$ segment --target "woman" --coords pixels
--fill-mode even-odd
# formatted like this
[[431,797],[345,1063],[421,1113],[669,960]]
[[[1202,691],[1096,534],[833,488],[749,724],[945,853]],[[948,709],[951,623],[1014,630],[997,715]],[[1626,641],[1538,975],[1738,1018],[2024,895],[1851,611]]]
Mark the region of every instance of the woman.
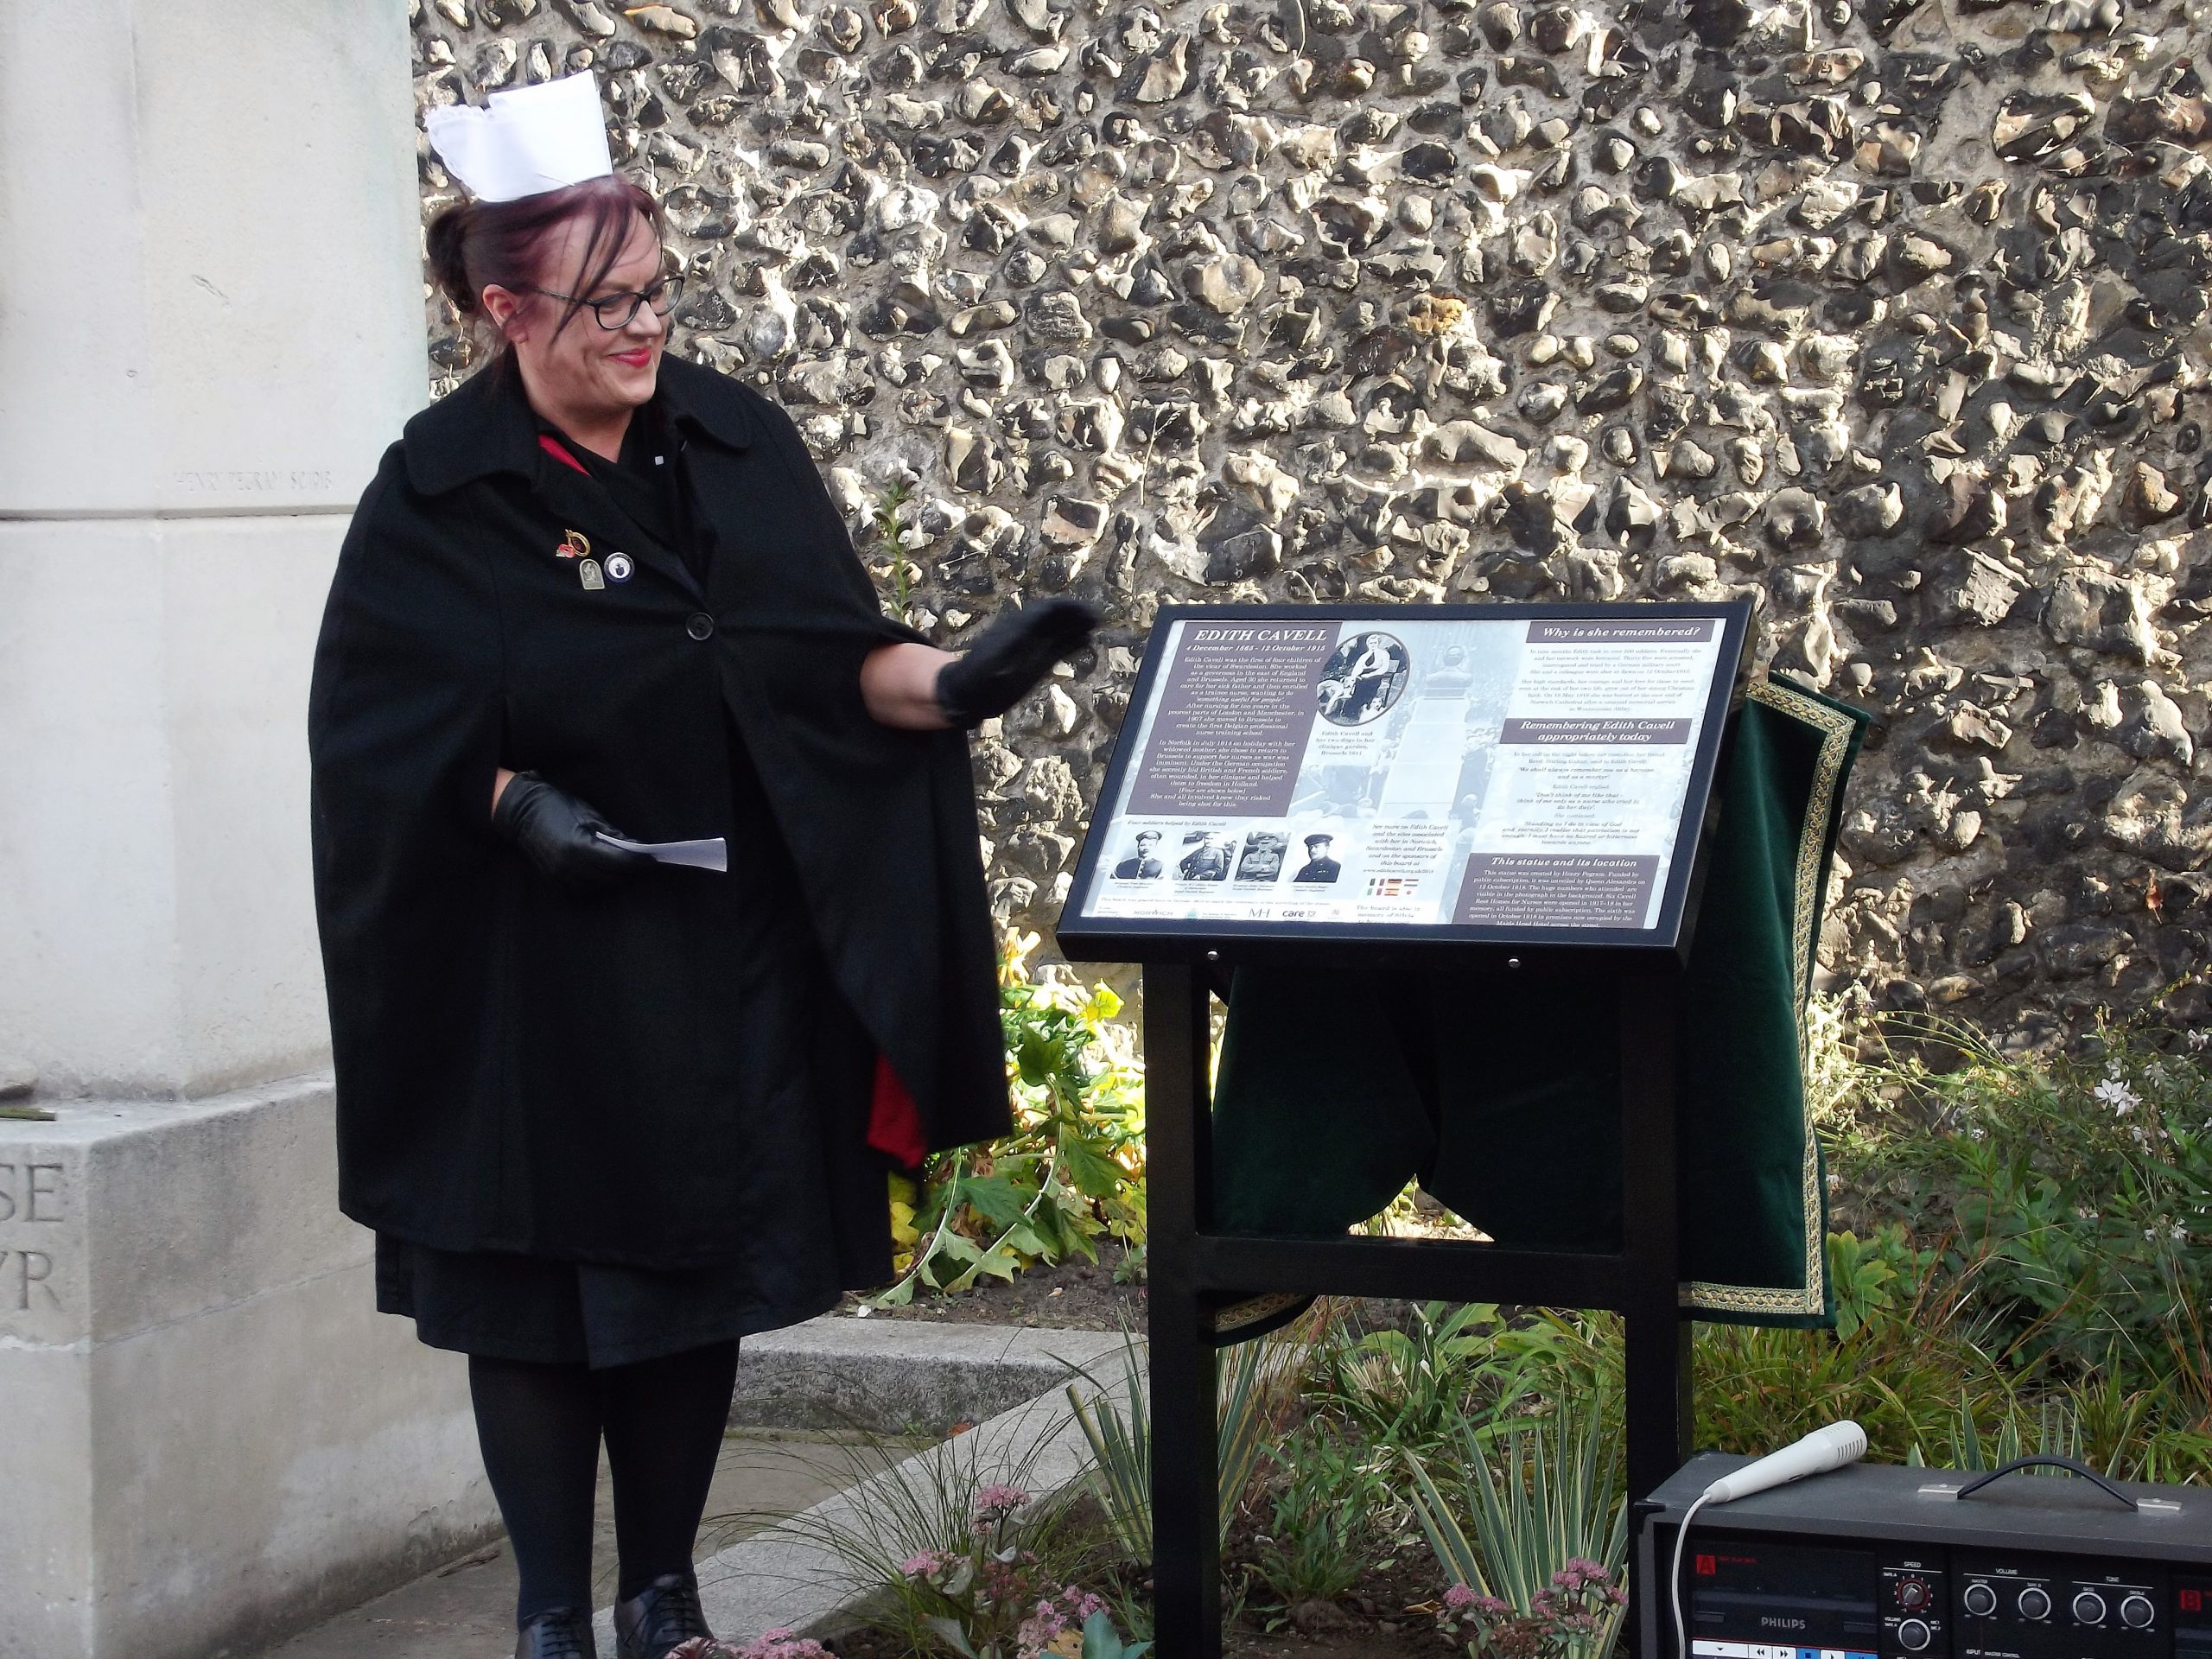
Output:
[[[728,1416],[739,1338],[816,1315],[891,1273],[885,1170],[1008,1128],[989,933],[963,728],[1002,711],[1089,634],[1090,613],[1069,601],[1003,615],[965,657],[938,652],[885,618],[789,418],[749,388],[663,353],[670,302],[655,203],[607,168],[594,95],[579,127],[574,82],[509,95],[541,111],[566,97],[570,113],[543,130],[432,137],[479,199],[442,211],[429,232],[433,272],[454,306],[494,335],[492,365],[408,425],[362,500],[340,560],[318,651],[310,713],[317,891],[338,1070],[341,1205],[377,1233],[378,1300],[433,1345],[467,1352],[482,1452],[520,1569],[518,1656],[592,1656],[590,1538],[601,1440],[615,1486],[621,1659],[657,1659],[705,1630],[690,1555]],[[719,839],[726,869],[661,863],[635,844]]]

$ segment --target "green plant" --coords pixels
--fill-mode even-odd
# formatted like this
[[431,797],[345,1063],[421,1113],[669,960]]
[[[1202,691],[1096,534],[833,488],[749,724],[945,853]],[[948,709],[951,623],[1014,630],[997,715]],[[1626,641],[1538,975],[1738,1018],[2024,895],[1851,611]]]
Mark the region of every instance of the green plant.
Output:
[[1304,1603],[1332,1601],[1356,1585],[1373,1557],[1371,1517],[1377,1506],[1379,1479],[1363,1459],[1363,1449],[1322,1425],[1309,1424],[1293,1435],[1275,1456],[1283,1479],[1271,1496],[1268,1524],[1256,1538],[1255,1572],[1287,1611]]
[[918,1604],[935,1603],[935,1611],[922,1615],[924,1627],[961,1659],[1027,1659],[1071,1645],[1064,1640],[1104,1611],[1101,1597],[1070,1584],[1055,1590],[1036,1553],[1025,1547],[1019,1519],[1032,1502],[1026,1492],[1010,1485],[993,1484],[976,1492],[964,1548],[921,1551],[900,1564],[899,1570]]
[[1574,1644],[1595,1642],[1611,1626],[1618,1626],[1627,1593],[1613,1573],[1597,1561],[1573,1560],[1552,1575],[1549,1586],[1536,1592],[1527,1612],[1518,1612],[1500,1598],[1480,1595],[1465,1583],[1452,1585],[1444,1594],[1438,1627],[1445,1635],[1462,1639],[1471,1659],[1554,1659],[1570,1651]]
[[[2057,1379],[2012,1364],[2000,1348],[2000,1322],[1977,1309],[1973,1283],[1947,1277],[1939,1250],[1912,1249],[1891,1229],[1866,1242],[1831,1234],[1827,1249],[1837,1268],[1840,1324],[1836,1332],[1699,1324],[1694,1333],[1695,1444],[1704,1448],[1759,1454],[1791,1442],[1814,1426],[1849,1416],[1866,1429],[1875,1459],[1988,1468],[2025,1448],[2075,1454],[2109,1476],[2178,1482],[2212,1477],[2212,1429],[2187,1389],[2126,1384],[2116,1366],[2086,1377]],[[1611,1316],[1541,1314],[1497,1333],[1497,1351],[1510,1364],[1510,1387],[1528,1398],[1618,1400],[1621,1354],[1618,1320]]]
[[1092,1455],[1097,1497],[1118,1546],[1128,1560],[1149,1561],[1153,1552],[1151,1514],[1151,1438],[1148,1390],[1145,1368],[1134,1335],[1124,1332],[1123,1376],[1118,1400],[1103,1393],[1094,1401],[1086,1401],[1080,1384],[1070,1384],[1065,1394]]
[[1022,961],[1037,939],[1032,935],[1011,943],[1001,962],[1001,1014],[1017,1127],[1012,1136],[930,1160],[918,1187],[893,1179],[893,1237],[903,1249],[899,1280],[871,1300],[876,1306],[904,1306],[919,1289],[964,1291],[986,1274],[1008,1280],[1030,1262],[1097,1257],[1097,1241],[1108,1236],[1140,1248],[1144,1236],[1142,1075],[1126,1029],[1116,1023],[1122,1004],[1110,988],[1031,982]]
[[[1608,1413],[1592,1396],[1566,1393],[1553,1395],[1551,1413],[1490,1435],[1473,1424],[1463,1427],[1453,1457],[1405,1455],[1416,1521],[1450,1583],[1498,1600],[1510,1616],[1541,1618],[1543,1607],[1556,1605],[1558,1574],[1593,1561],[1611,1582],[1622,1570],[1626,1548],[1626,1517],[1618,1471],[1620,1440]],[[1562,1634],[1558,1651],[1567,1659],[1605,1659],[1618,1635],[1622,1607],[1614,1602],[1592,1629]]]
[[[1070,1384],[1066,1395],[1092,1453],[1095,1468],[1094,1487],[1116,1543],[1127,1560],[1147,1563],[1153,1557],[1151,1421],[1145,1367],[1134,1335],[1126,1334],[1119,1391],[1104,1391],[1087,1401],[1079,1385]],[[1219,1523],[1224,1539],[1249,1487],[1286,1386],[1294,1381],[1309,1341],[1305,1320],[1281,1334],[1239,1344],[1223,1361],[1217,1395]]]
[[[813,1457],[824,1484],[849,1489],[849,1501],[735,1517],[798,1543],[821,1561],[820,1578],[862,1608],[869,1624],[901,1641],[915,1654],[950,1651],[969,1659],[1022,1659],[1064,1630],[1079,1628],[1103,1599],[1084,1589],[1103,1562],[1094,1532],[1069,1500],[1032,1501],[1039,1460],[1065,1427],[1065,1416],[1041,1413],[1009,1428],[972,1431],[917,1452],[871,1434]],[[1042,1639],[1024,1648],[1024,1630]]]
[[1867,1322],[1898,1313],[1898,1294],[1910,1293],[1924,1280],[1935,1259],[1935,1251],[1915,1249],[1900,1225],[1891,1223],[1864,1241],[1848,1231],[1829,1233],[1826,1241],[1827,1266],[1836,1306],[1835,1335],[1847,1341]]
[[1150,1639],[1131,1643],[1125,1642],[1108,1611],[1099,1611],[1092,1613],[1082,1627],[1081,1659],[1140,1659],[1153,1648]]
[[1449,1438],[1471,1402],[1495,1390],[1503,1370],[1496,1338],[1503,1323],[1494,1305],[1427,1303],[1408,1308],[1405,1326],[1360,1332],[1345,1325],[1322,1344],[1317,1357],[1318,1378],[1309,1395],[1312,1403],[1340,1417],[1362,1437],[1378,1445],[1426,1451]]
[[2161,1384],[2179,1389],[2212,1421],[2212,1349],[2205,1319],[2212,1294],[2212,1075],[2190,1046],[2161,1047],[2158,1034],[2100,1026],[2078,1054],[2008,1055],[1956,1021],[1892,1018],[1829,1138],[1839,1205],[1868,1221],[1897,1223],[1918,1245],[1939,1249],[1942,1276],[1974,1287],[1997,1325],[1997,1348],[2016,1370],[2050,1366],[2062,1380],[2119,1371],[2128,1390]]
[[886,607],[895,619],[903,621],[911,602],[914,570],[906,556],[908,546],[918,543],[919,534],[906,524],[906,513],[914,496],[912,485],[899,480],[885,487],[870,512],[867,544],[861,550],[865,557],[881,561],[881,569],[871,572],[886,588]]
[[2183,1391],[2158,1386],[2129,1388],[2114,1371],[2069,1382],[2051,1404],[2070,1418],[2077,1456],[2111,1478],[2175,1484],[2212,1478],[2212,1420]]

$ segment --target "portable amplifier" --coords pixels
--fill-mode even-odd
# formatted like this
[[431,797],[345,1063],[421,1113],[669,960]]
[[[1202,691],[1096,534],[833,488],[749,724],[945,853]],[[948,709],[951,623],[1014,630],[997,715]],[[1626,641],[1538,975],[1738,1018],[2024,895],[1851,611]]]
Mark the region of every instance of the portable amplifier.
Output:
[[[1681,1555],[1679,1594],[1691,1659],[2212,1659],[2212,1490],[2012,1474],[2001,1480],[1969,1472],[1857,1464],[1697,1512]],[[1676,1659],[1671,1569],[1682,1516],[1707,1485],[1751,1459],[1712,1453],[1694,1459],[1640,1506],[1632,1593],[1641,1656]]]

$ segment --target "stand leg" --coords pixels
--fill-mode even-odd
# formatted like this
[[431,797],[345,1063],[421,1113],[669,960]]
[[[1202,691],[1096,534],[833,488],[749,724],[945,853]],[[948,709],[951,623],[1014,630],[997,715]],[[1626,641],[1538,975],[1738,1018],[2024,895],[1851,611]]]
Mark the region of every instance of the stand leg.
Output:
[[1647,1496],[1673,1473],[1687,1457],[1690,1436],[1690,1324],[1681,1315],[1679,1302],[1679,1155],[1676,1127],[1676,1027],[1679,976],[1673,971],[1624,978],[1619,990],[1624,1154],[1624,1246],[1630,1273],[1625,1317],[1625,1412],[1628,1499],[1632,1503]]
[[1217,1376],[1205,1301],[1192,1277],[1196,1233],[1208,1221],[1211,1188],[1207,993],[1192,969],[1179,965],[1146,968],[1144,1024],[1147,1074],[1150,1398],[1152,1402],[1154,1630],[1160,1659],[1217,1659],[1221,1650]]

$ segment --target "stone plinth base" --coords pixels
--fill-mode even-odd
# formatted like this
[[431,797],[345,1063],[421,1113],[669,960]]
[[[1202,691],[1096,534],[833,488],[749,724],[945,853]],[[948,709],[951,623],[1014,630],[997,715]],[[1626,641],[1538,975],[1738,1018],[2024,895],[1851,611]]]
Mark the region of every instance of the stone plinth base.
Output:
[[9,1450],[0,1546],[0,1659],[195,1659],[248,1649],[423,1571],[497,1529],[496,1512],[476,1451],[462,1360],[419,1346],[408,1323],[374,1313],[371,1236],[335,1212],[332,1089],[326,1074],[189,1103],[58,1102],[55,1122],[0,1120],[0,1432]]

